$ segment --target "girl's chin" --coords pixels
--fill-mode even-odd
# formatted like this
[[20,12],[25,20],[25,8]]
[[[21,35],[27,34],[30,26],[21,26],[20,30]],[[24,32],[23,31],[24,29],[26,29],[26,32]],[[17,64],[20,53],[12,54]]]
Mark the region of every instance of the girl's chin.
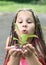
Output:
[[26,33],[21,33],[24,34],[28,34]]

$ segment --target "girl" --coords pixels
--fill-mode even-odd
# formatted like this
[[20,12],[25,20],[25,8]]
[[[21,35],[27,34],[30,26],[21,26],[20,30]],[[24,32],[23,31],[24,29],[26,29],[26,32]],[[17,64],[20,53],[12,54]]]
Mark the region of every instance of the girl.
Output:
[[[31,9],[29,10],[20,10],[17,12],[15,17],[12,23],[12,25],[10,35],[7,39],[6,46],[7,53],[5,59],[4,65],[46,65],[46,48],[45,43],[43,37],[42,31],[41,27],[40,22],[37,16],[36,17]],[[20,43],[19,41],[21,40],[21,35],[23,34],[27,34],[31,35],[34,34],[38,36],[38,38],[34,37],[35,38],[28,38],[27,41],[28,43],[22,46],[24,47],[22,48],[19,47]],[[19,31],[16,27],[15,29],[15,23],[16,23],[19,29]],[[19,40],[13,40],[13,37],[15,37]],[[17,44],[17,46],[14,45]],[[17,47],[19,48],[16,48]]]

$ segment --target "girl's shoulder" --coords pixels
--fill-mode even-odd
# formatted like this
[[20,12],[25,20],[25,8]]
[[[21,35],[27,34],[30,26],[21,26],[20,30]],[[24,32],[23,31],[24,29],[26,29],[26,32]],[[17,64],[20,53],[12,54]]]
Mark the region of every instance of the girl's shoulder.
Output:
[[12,36],[8,36],[6,42],[6,46],[8,46],[11,40]]

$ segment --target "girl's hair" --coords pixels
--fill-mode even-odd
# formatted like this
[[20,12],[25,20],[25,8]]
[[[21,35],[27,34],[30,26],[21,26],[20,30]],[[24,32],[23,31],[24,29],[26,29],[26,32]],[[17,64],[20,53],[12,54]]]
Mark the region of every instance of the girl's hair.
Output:
[[[41,53],[43,54],[44,60],[46,61],[46,46],[45,46],[45,42],[43,37],[43,34],[38,16],[34,15],[34,12],[31,9],[28,10],[28,9],[25,9],[25,10],[20,10],[16,13],[15,18],[13,19],[12,26],[11,26],[11,32],[10,32],[10,36],[12,36],[12,38],[10,38],[11,39],[11,41],[9,41],[9,45],[8,46],[14,45],[15,43],[18,43],[18,41],[15,40],[15,41],[13,41],[13,37],[15,37],[18,38],[18,36],[17,33],[14,30],[15,29],[15,24],[14,23],[16,23],[17,16],[19,12],[21,12],[21,11],[28,11],[32,13],[35,24],[35,33],[34,34],[36,34],[38,36],[38,39],[35,38],[34,37],[32,41],[33,43],[32,44],[34,46],[38,54],[38,56],[40,56],[40,54],[39,54],[39,49],[40,49]],[[6,55],[5,61],[6,61],[6,59],[8,60],[9,59],[9,56],[8,56],[8,50]],[[37,47],[39,47],[37,48]],[[38,48],[40,48],[38,49]]]

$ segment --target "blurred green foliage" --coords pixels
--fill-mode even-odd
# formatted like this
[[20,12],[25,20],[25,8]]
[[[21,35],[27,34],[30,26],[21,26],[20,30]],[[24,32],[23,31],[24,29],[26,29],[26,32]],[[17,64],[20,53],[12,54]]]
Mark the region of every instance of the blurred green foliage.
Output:
[[19,10],[20,9],[27,8],[31,9],[30,8],[34,10],[32,11],[35,11],[39,13],[46,13],[46,4],[42,5],[44,4],[37,4],[25,3],[17,3],[13,1],[0,1],[0,12],[15,12]]
[[46,2],[46,0],[0,0],[1,1],[13,1],[19,3],[27,3],[38,4],[45,4]]

